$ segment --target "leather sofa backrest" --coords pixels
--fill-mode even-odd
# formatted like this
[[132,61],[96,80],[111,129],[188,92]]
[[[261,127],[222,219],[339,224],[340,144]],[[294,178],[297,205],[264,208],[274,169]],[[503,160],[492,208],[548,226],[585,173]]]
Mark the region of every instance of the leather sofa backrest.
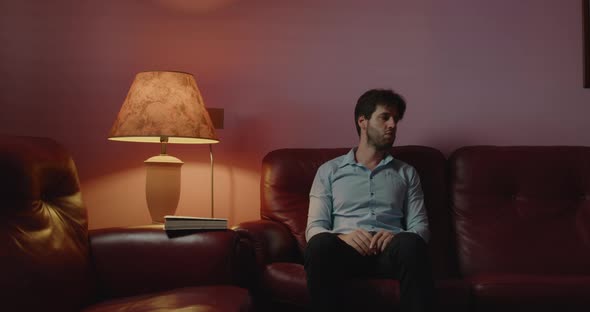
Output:
[[68,311],[79,310],[91,297],[92,290],[91,271],[88,248],[86,211],[81,198],[79,183],[75,166],[67,151],[53,140],[42,138],[0,136],[0,291],[3,299],[1,305],[7,311],[43,310],[49,308],[53,311]]
[[537,273],[554,274],[590,274],[590,147],[505,147],[478,146],[460,148],[450,157],[451,195],[452,207],[457,235],[458,254],[462,273],[466,275],[493,272],[531,274]]
[[[317,170],[325,162],[347,153],[350,149],[346,148],[329,149],[281,149],[273,151],[266,155],[262,162],[261,183],[261,218],[276,221],[285,225],[297,240],[300,256],[306,246],[305,235],[309,202],[309,192]],[[431,235],[430,245],[434,274],[438,277],[456,276],[456,262],[453,244],[451,238],[453,237],[447,196],[446,179],[446,160],[440,151],[432,148],[420,146],[402,146],[392,148],[392,156],[415,167],[419,173],[425,197],[425,203],[429,216]]]

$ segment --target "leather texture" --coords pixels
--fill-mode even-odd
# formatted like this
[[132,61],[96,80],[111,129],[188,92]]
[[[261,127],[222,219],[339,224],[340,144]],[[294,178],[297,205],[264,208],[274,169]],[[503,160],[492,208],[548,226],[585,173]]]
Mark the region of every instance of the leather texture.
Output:
[[57,311],[70,311],[77,310],[89,300],[92,294],[93,288],[87,233],[87,215],[81,196],[79,183],[75,166],[67,151],[52,139],[5,136],[0,136],[0,277],[0,288],[2,309],[8,311],[20,311],[41,310],[48,306]]
[[161,226],[95,230],[88,233],[86,209],[82,200],[76,168],[68,152],[54,140],[42,138],[0,136],[0,297],[0,311],[79,311],[84,308],[94,311],[251,311],[252,305],[248,291],[238,286],[247,283],[254,266],[254,253],[250,244],[233,231],[185,231],[165,232]]
[[292,262],[301,261],[296,257],[299,255],[294,237],[284,225],[280,223],[267,220],[259,220],[241,223],[233,228],[241,237],[253,243],[253,247],[255,251],[257,265],[261,267],[268,263],[277,262]]
[[502,147],[480,146],[460,148],[451,156],[452,206],[457,234],[458,250],[462,273],[467,276],[485,273],[514,273],[534,275],[590,275],[590,147]]

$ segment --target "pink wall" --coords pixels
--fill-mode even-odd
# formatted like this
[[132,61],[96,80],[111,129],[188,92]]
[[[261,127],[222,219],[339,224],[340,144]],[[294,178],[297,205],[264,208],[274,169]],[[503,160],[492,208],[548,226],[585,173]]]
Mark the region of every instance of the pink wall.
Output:
[[[76,157],[92,228],[145,224],[150,221],[145,202],[145,172],[142,161],[158,153],[158,145],[110,142],[105,139],[136,72],[161,68],[194,73],[208,107],[225,107],[227,127],[219,132],[222,142],[216,146],[216,215],[230,218],[231,224],[258,218],[258,182],[261,157],[271,150],[286,147],[352,147],[357,141],[351,114],[358,95],[370,87],[394,88],[407,97],[409,108],[399,134],[398,144],[429,145],[448,153],[459,146],[477,144],[520,145],[590,145],[590,89],[582,89],[582,26],[579,0],[476,1],[470,0],[378,1],[309,0],[297,1],[254,0],[207,0],[205,9],[191,8],[189,0],[64,1],[0,0],[0,101],[2,106],[0,133],[53,137],[66,145]],[[208,150],[206,146],[171,146],[169,152],[185,161],[178,215],[208,215]]]

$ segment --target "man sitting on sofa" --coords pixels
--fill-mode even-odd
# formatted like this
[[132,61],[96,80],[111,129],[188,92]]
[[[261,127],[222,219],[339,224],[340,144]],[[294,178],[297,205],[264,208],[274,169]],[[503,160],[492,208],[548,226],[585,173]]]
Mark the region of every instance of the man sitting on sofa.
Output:
[[326,162],[318,169],[310,193],[310,202],[306,234],[308,244],[305,254],[305,268],[313,309],[320,311],[345,311],[351,302],[359,298],[342,298],[341,293],[343,282],[356,278],[391,278],[400,280],[400,303],[402,311],[432,311],[434,287],[426,243],[429,237],[428,221],[418,174],[414,168],[392,157],[389,151],[395,139],[397,127],[405,112],[406,104],[403,98],[391,90],[374,89],[366,92],[359,98],[355,108],[355,121],[360,140],[358,146],[347,154]]

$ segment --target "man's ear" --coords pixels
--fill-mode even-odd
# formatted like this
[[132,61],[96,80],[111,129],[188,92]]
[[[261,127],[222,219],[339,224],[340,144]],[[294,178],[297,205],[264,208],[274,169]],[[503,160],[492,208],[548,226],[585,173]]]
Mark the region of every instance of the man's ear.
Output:
[[360,129],[366,130],[368,121],[369,120],[365,118],[367,117],[360,115],[357,121],[358,126],[359,124]]

